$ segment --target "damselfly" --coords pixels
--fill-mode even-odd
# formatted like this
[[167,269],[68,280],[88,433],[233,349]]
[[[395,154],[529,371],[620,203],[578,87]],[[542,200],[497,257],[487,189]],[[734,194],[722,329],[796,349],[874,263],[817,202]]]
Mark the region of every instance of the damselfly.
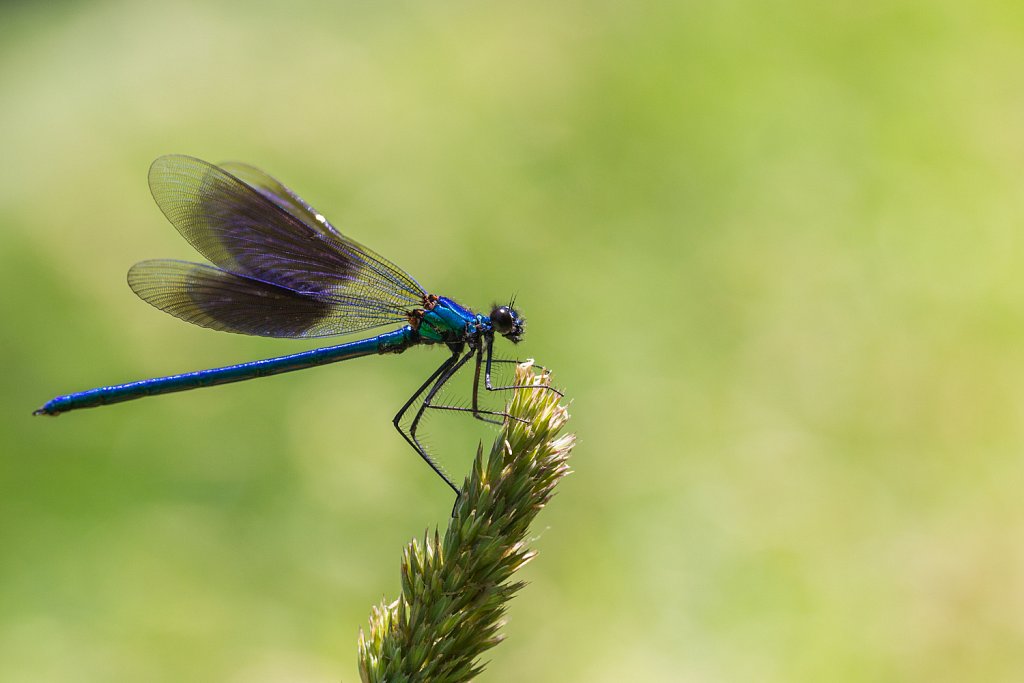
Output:
[[[51,415],[150,396],[241,381],[376,354],[400,353],[416,345],[444,345],[450,354],[402,406],[393,419],[394,426],[423,459],[458,494],[458,488],[423,446],[416,433],[426,409],[468,412],[480,420],[500,423],[506,415],[481,407],[481,374],[486,391],[518,388],[492,385],[492,365],[506,361],[493,358],[493,344],[496,333],[517,344],[523,336],[525,321],[510,304],[494,306],[488,315],[478,314],[447,297],[428,293],[408,274],[383,257],[340,233],[317,211],[281,183],[252,166],[238,163],[211,164],[189,156],[169,155],[158,158],[149,169],[149,184],[154,198],[164,215],[189,243],[213,265],[171,260],[143,260],[128,271],[128,284],[146,302],[185,321],[211,329],[265,337],[310,338],[347,334],[400,323],[401,327],[372,337],[269,359],[110,386],[59,396],[47,402],[34,414]],[[442,404],[438,394],[458,371],[473,360],[472,398],[468,406]],[[411,421],[404,427],[404,419],[415,404]]]

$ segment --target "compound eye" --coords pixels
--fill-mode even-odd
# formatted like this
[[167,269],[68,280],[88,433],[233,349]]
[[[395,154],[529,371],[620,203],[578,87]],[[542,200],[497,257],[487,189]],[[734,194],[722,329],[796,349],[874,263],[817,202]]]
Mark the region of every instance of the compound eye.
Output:
[[515,323],[514,315],[509,307],[505,306],[495,307],[490,316],[490,320],[496,332],[503,335],[509,334],[513,331]]

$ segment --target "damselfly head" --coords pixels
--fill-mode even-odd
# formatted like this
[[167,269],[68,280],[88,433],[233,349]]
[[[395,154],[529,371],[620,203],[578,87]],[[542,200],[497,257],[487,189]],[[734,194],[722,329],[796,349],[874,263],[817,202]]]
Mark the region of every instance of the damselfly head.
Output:
[[492,311],[489,317],[494,330],[514,343],[518,343],[521,339],[524,331],[525,321],[511,306],[495,306]]

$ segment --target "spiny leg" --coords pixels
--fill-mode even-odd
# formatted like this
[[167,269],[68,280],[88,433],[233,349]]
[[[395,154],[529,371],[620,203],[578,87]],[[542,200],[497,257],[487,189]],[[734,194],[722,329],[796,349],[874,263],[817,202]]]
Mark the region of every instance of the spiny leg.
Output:
[[[406,439],[439,476],[443,479],[456,494],[458,503],[459,489],[428,453],[417,437],[418,426],[425,411],[428,407],[433,407],[432,400],[440,390],[477,351],[471,347],[460,359],[462,344],[453,350],[453,355],[437,370],[406,404],[403,409],[395,418],[395,424]],[[407,435],[398,425],[401,418],[429,384],[431,388],[426,393],[409,426]]]
[[[424,413],[427,408],[441,408],[445,406],[436,406],[431,402],[440,390],[476,352],[475,348],[471,348],[455,363],[456,354],[445,364],[449,366],[442,372],[435,373],[431,378],[433,384],[423,400],[410,424],[409,435],[420,453],[424,450],[420,445],[416,436],[419,423]],[[459,491],[446,476],[441,474],[458,495]],[[435,472],[440,469],[434,464]]]
[[[518,384],[496,387],[490,381],[490,363],[495,362],[504,362],[519,365],[521,361],[501,358],[494,358],[494,337],[486,337],[486,346],[480,349],[476,356],[476,366],[473,373],[473,399],[471,408],[465,408],[460,405],[448,405],[431,403],[429,396],[424,402],[424,407],[442,411],[454,411],[464,413],[472,413],[474,418],[483,422],[497,425],[504,424],[505,420],[512,419],[524,424],[528,421],[519,418],[514,418],[503,411],[487,411],[480,409],[480,373],[484,350],[487,356],[486,372],[484,378],[484,385],[488,391],[502,391],[516,389],[530,389],[536,386],[527,384]],[[544,387],[562,396],[561,392],[550,387]],[[535,366],[544,370],[542,366]]]
[[[471,347],[463,356],[460,348],[453,349],[452,354],[429,376],[403,405],[392,421],[396,429],[417,453],[431,468],[456,494],[456,507],[458,503],[459,490],[451,479],[421,444],[417,436],[419,424],[427,409],[445,410],[472,413],[476,419],[495,424],[501,424],[511,416],[502,411],[481,410],[479,406],[479,380],[483,354],[479,349]],[[476,353],[476,358],[473,387],[473,404],[471,408],[433,403],[434,399],[444,386],[470,359]],[[493,339],[487,345],[488,362],[485,380],[486,388],[490,391],[511,390],[521,388],[539,388],[532,385],[517,385],[505,387],[493,387],[490,381],[490,365],[492,361]],[[402,420],[416,401],[426,391],[426,395],[416,411],[407,431],[401,425]],[[513,360],[493,359],[494,363],[520,363]],[[513,418],[525,423],[527,421],[520,418]],[[557,390],[546,388],[560,394]]]
[[[483,357],[483,351],[477,355],[475,366],[472,393],[472,407],[469,409],[461,409],[470,411],[476,419],[493,424],[502,424],[504,419],[512,417],[505,412],[487,411],[481,410],[479,406],[480,384],[481,364]],[[490,363],[493,352],[493,336],[487,339],[486,351],[488,358],[488,368]],[[496,415],[501,416],[502,420],[497,420],[490,417],[486,417],[486,415]],[[523,422],[526,421],[519,418],[515,418]],[[489,383],[489,376],[486,381]]]
[[[527,420],[520,418],[514,418],[504,411],[483,410],[479,406],[479,381],[481,368],[482,352],[477,352],[475,366],[472,395],[472,406],[468,407],[433,403],[434,394],[443,386],[443,382],[438,382],[434,391],[425,398],[420,413],[428,409],[443,410],[458,412],[469,412],[477,419],[491,424],[502,425],[505,419],[514,419],[526,425]],[[459,368],[466,362],[475,349],[471,349],[470,354],[459,363]],[[456,370],[453,370],[449,378],[454,375]]]
[[[487,339],[486,351],[487,357],[485,371],[485,388],[489,391],[499,391],[520,389],[543,388],[544,390],[551,391],[561,397],[564,396],[563,392],[548,385],[541,387],[530,385],[521,385],[493,386],[491,380],[491,369],[492,363],[515,363],[519,365],[520,361],[508,359],[493,359],[493,336]],[[474,382],[474,408],[476,405],[478,389],[480,359],[478,359],[477,366],[477,372]],[[543,371],[548,370],[541,365],[533,365]]]
[[410,397],[400,409],[393,419],[393,423],[396,429],[417,453],[431,468],[458,496],[459,490],[434,460],[419,443],[415,436],[415,429],[422,411],[422,406],[417,413],[411,425],[408,433],[401,427],[401,420],[413,404],[438,378],[451,370],[453,366],[457,367],[466,361],[464,359],[458,363],[461,350],[452,350],[452,355],[441,364]]
[[[521,360],[517,359],[510,359],[494,358],[492,362],[496,364],[502,363],[503,364],[513,364],[518,365],[528,361]],[[537,369],[543,372],[546,372],[550,369],[537,363],[533,362],[532,367]]]
[[[455,516],[460,499],[460,491],[425,452],[424,448],[419,443],[416,433],[420,421],[427,408],[447,410],[466,411],[470,409],[433,403],[434,398],[445,384],[476,354],[477,358],[477,368],[479,373],[479,356],[478,349],[470,347],[466,354],[453,364],[452,363],[458,353],[453,352],[453,356],[430,379],[437,378],[425,397],[410,425],[409,432],[415,448],[456,493],[456,499],[453,505],[451,516]],[[403,413],[416,397],[414,396],[403,409]],[[504,413],[492,413],[506,417],[511,417]],[[485,419],[475,414],[479,412],[474,409],[474,415],[481,419]],[[416,394],[422,392],[422,388]]]

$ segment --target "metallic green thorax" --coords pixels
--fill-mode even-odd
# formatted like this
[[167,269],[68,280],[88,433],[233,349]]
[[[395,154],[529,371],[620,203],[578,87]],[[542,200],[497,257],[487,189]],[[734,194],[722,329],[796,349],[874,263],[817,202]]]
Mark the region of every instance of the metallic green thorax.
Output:
[[428,299],[431,308],[422,311],[414,321],[413,327],[417,330],[422,340],[427,343],[451,343],[465,340],[469,327],[485,324],[485,318],[477,314],[446,297],[437,297]]

